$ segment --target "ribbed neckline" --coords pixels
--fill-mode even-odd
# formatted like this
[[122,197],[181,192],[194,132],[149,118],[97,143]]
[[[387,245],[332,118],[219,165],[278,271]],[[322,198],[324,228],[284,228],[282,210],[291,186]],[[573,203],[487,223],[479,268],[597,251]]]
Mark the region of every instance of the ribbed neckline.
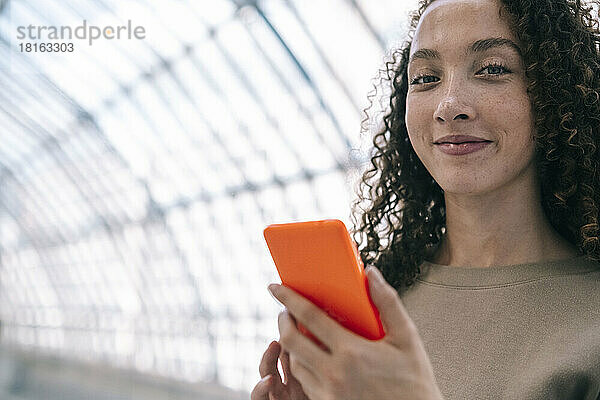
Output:
[[421,273],[417,280],[430,283],[460,287],[476,287],[512,284],[529,281],[551,276],[578,274],[600,269],[600,263],[590,260],[585,254],[569,259],[501,266],[483,267],[461,267],[442,265],[425,261],[420,265]]

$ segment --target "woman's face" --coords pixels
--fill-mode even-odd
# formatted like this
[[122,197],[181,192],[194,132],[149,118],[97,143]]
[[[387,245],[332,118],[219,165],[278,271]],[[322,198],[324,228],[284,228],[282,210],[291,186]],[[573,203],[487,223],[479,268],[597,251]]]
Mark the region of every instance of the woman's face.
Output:
[[526,90],[527,85],[523,63],[519,50],[510,44],[517,42],[507,23],[499,17],[500,3],[493,0],[438,0],[431,4],[423,15],[416,29],[411,48],[411,60],[408,67],[409,90],[407,96],[405,117],[410,140],[417,154],[430,173],[446,193],[481,194],[504,187],[521,178],[535,177],[534,154],[534,126],[532,110]]

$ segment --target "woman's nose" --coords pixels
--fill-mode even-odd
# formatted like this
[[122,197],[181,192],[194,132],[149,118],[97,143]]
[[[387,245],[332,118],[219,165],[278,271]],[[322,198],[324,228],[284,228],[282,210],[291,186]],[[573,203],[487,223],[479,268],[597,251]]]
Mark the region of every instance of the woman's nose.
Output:
[[475,113],[474,109],[456,96],[445,96],[440,102],[434,114],[434,118],[437,122],[444,123],[449,123],[456,120],[471,120],[475,118]]

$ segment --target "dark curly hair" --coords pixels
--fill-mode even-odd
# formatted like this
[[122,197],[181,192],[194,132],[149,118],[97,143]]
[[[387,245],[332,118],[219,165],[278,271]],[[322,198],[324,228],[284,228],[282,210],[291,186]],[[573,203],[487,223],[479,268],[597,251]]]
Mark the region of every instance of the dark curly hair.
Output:
[[[600,12],[593,7],[599,6],[600,0],[590,0],[587,4],[579,0],[502,0],[502,9],[507,15],[512,30],[522,44],[522,53],[528,81],[527,91],[534,111],[537,172],[541,182],[542,206],[553,228],[592,260],[600,260],[599,224],[600,188],[599,156],[600,138],[600,34],[598,19]],[[408,39],[401,48],[394,51],[381,71],[380,86],[389,92],[389,104],[382,120],[382,126],[373,137],[369,166],[362,176],[352,208],[353,234],[364,264],[378,267],[388,282],[399,290],[413,284],[422,262],[433,255],[445,231],[445,203],[443,191],[420,161],[409,140],[405,119],[408,86],[407,69],[412,38],[422,14],[434,0],[421,0],[418,8],[411,16]],[[362,126],[371,119],[377,88],[375,84],[375,91],[371,93]]]

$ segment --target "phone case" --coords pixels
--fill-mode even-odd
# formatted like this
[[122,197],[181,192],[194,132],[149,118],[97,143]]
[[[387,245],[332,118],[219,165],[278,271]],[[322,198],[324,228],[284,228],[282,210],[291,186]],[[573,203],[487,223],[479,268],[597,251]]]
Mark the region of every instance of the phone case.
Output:
[[[265,239],[283,284],[293,289],[311,301],[348,329],[366,338],[374,340],[382,338],[385,334],[377,311],[368,293],[368,284],[362,261],[356,247],[342,221],[333,219],[327,220],[268,225],[264,232]],[[298,324],[298,328],[304,333],[315,339],[304,327]]]

